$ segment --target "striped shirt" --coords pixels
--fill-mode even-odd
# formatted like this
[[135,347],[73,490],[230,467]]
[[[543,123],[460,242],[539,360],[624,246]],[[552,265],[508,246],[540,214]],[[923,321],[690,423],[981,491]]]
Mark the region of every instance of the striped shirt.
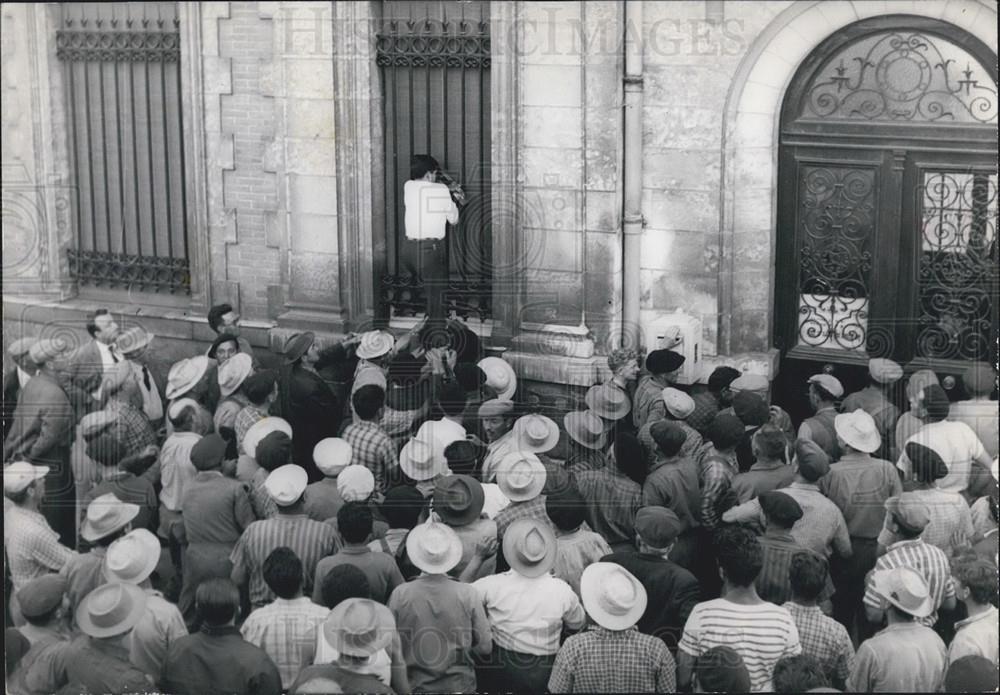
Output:
[[782,605],[792,616],[798,630],[803,654],[813,657],[818,660],[831,683],[845,683],[854,667],[855,649],[846,628],[834,619],[823,614],[818,606],[804,606],[790,601]]
[[392,439],[381,428],[377,423],[369,421],[359,421],[347,426],[343,431],[342,438],[352,446],[352,458],[351,463],[365,466],[374,474],[376,491],[385,491],[389,475],[398,465],[398,461],[396,449]]
[[277,666],[284,690],[290,687],[302,666],[302,650],[316,641],[317,630],[329,613],[329,609],[314,603],[306,596],[293,599],[276,598],[274,602],[251,612],[241,628],[241,634],[246,641],[263,649]]
[[624,630],[613,631],[597,626],[593,626],[586,631],[568,638],[558,652],[548,684],[548,690],[553,693],[616,692],[672,693],[676,691],[674,659],[662,640],[640,633],[634,626]]
[[688,618],[678,649],[688,655],[696,658],[715,646],[728,646],[740,654],[748,671],[752,692],[768,691],[772,689],[771,679],[775,663],[783,657],[797,655],[802,651],[795,622],[787,609],[765,602],[752,605],[737,604],[722,598],[696,604]]
[[230,560],[234,567],[242,567],[248,577],[250,602],[256,607],[274,600],[275,595],[263,580],[262,569],[265,560],[274,549],[284,546],[291,548],[303,564],[304,594],[311,592],[314,573],[319,560],[338,551],[337,532],[331,525],[315,521],[301,514],[288,514],[269,519],[253,522],[243,533],[230,555]]
[[5,550],[14,590],[18,589],[28,582],[46,574],[59,572],[76,553],[59,542],[59,536],[48,524],[44,517],[40,513],[11,504],[5,505],[4,520],[4,538]]
[[789,572],[793,556],[797,553],[807,551],[787,531],[774,527],[767,529],[764,536],[759,538],[763,553],[762,567],[756,578],[755,583],[758,595],[766,601],[781,605],[792,597]]
[[[937,609],[944,599],[954,597],[955,593],[948,558],[942,550],[919,539],[896,542],[888,548],[887,552],[878,559],[874,567],[874,571],[906,567],[920,572],[928,583],[930,595],[934,598],[935,611],[930,615],[917,621],[928,626],[933,626],[937,619]],[[873,609],[879,609],[881,604],[879,595],[875,593],[873,581],[869,574],[864,595],[864,605]]]
[[[926,543],[938,547],[947,555],[951,553],[953,548],[970,544],[975,534],[970,507],[961,494],[932,488],[912,491],[907,494],[917,498],[924,503],[929,511],[930,520],[921,535],[921,539]],[[891,515],[886,511],[882,529],[878,537],[878,543],[886,548],[897,540],[888,527]]]

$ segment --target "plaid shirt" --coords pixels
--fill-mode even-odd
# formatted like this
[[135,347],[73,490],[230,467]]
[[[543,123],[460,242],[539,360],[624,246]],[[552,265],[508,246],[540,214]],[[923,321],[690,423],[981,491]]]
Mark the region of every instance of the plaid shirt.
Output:
[[720,410],[717,396],[708,390],[702,392],[693,394],[692,397],[695,403],[695,408],[686,419],[687,423],[699,432],[704,433]]
[[[937,610],[943,599],[954,597],[955,593],[948,557],[942,550],[919,539],[905,541],[901,541],[890,546],[885,554],[880,557],[875,564],[874,571],[906,567],[920,572],[928,583],[930,596],[933,596],[935,609],[931,615],[917,621],[931,628],[937,620]],[[876,609],[880,607],[880,597],[875,592],[872,578],[870,573],[867,578],[864,599],[864,606]]]
[[804,606],[790,601],[782,604],[791,614],[798,630],[803,654],[817,658],[825,673],[832,683],[838,682],[842,684],[846,681],[854,667],[855,649],[846,628],[835,620],[823,614],[818,606]]
[[251,612],[240,629],[245,640],[263,649],[277,666],[284,689],[288,689],[302,667],[302,649],[315,642],[317,630],[329,613],[329,609],[314,603],[306,596],[293,599],[276,598],[274,602]]
[[[243,442],[248,431],[255,423],[267,417],[267,412],[255,405],[249,404],[237,413],[234,423],[234,427],[239,449],[243,453]],[[244,452],[253,458],[255,452]]]
[[264,561],[275,548],[285,546],[293,550],[302,562],[304,582],[303,592],[308,595],[312,590],[312,582],[319,560],[334,553],[338,548],[337,531],[331,525],[309,519],[305,515],[288,515],[254,522],[245,530],[230,555],[233,566],[243,568],[248,578],[251,605],[260,606],[274,600],[275,595],[263,580],[262,569]]
[[28,582],[43,575],[60,571],[67,562],[77,555],[72,550],[60,544],[58,534],[52,530],[45,519],[40,513],[9,503],[4,514],[4,539],[6,555],[14,590],[18,589]]
[[125,456],[136,454],[148,445],[157,445],[157,436],[144,412],[126,403],[116,400],[111,400],[105,406],[104,410],[114,416],[114,426],[117,430],[117,439],[121,446]]
[[546,512],[546,496],[541,494],[536,497],[522,502],[513,502],[498,512],[494,520],[497,526],[498,538],[501,542],[506,529],[516,520],[532,518],[541,520],[553,526]]
[[598,692],[626,692],[669,693],[675,692],[675,662],[664,642],[657,638],[640,633],[634,626],[625,630],[612,631],[596,625],[586,631],[568,638],[557,654],[548,684],[549,692],[556,693]]
[[738,463],[734,454],[724,455],[717,452],[713,446],[709,445],[700,462],[702,497],[701,515],[702,525],[709,529],[714,529],[720,521],[718,506],[724,496],[731,488],[733,478],[739,473]]
[[343,431],[342,438],[352,446],[352,464],[363,465],[374,474],[376,491],[385,491],[389,475],[398,465],[397,451],[393,441],[377,423],[369,421],[359,421],[347,426]]
[[586,502],[585,514],[587,522],[592,529],[604,537],[610,545],[634,541],[635,537],[634,521],[636,512],[642,505],[642,487],[630,478],[618,472],[613,462],[609,462],[605,467],[599,470],[584,471],[575,475],[578,490]]

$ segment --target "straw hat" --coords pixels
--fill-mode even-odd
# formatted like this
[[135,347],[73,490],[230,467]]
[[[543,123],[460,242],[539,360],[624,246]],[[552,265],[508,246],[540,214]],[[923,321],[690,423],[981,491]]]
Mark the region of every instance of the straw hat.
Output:
[[103,538],[123,528],[137,516],[140,510],[139,505],[123,502],[112,493],[107,493],[92,500],[87,507],[86,514],[80,529],[80,535],[84,540],[93,541]]
[[144,614],[146,609],[147,595],[143,589],[134,584],[116,583],[107,583],[92,590],[81,602],[76,611],[77,623],[84,634],[97,638],[113,637],[124,633],[132,629]]
[[597,450],[603,450],[607,445],[608,438],[604,427],[604,423],[597,414],[589,410],[569,412],[564,418],[564,428],[571,439],[588,449]]
[[272,471],[265,480],[264,486],[269,496],[279,506],[289,506],[295,503],[300,499],[308,484],[308,473],[301,467],[294,464],[286,464]]
[[412,479],[418,481],[430,480],[437,475],[445,473],[447,468],[442,452],[438,451],[438,447],[433,438],[429,437],[424,438],[418,435],[406,443],[401,450],[399,456],[399,464],[404,473]]
[[278,431],[282,432],[292,438],[292,429],[290,424],[282,418],[278,417],[265,417],[252,425],[248,430],[243,440],[243,450],[251,457],[256,458],[256,449],[261,440],[273,432]]
[[450,475],[439,478],[436,482],[433,497],[433,509],[440,517],[442,521],[450,526],[464,526],[479,518],[485,503],[485,494],[482,484],[473,477],[466,475]]
[[6,466],[3,471],[4,491],[10,493],[17,493],[22,491],[35,481],[44,479],[50,469],[48,466],[37,466],[25,461],[18,461]]
[[221,365],[217,371],[218,382],[223,399],[236,391],[253,371],[252,357],[244,353],[238,353]]
[[389,353],[395,347],[395,339],[393,335],[386,331],[376,330],[366,332],[361,335],[361,340],[356,349],[356,354],[359,358],[366,359],[375,359]]
[[559,442],[559,427],[552,419],[540,414],[529,414],[521,417],[514,424],[513,430],[521,450],[536,453],[543,453],[549,451]]
[[486,385],[494,389],[499,400],[510,400],[517,389],[517,378],[512,366],[502,358],[490,356],[484,358],[477,363],[486,375]]
[[834,425],[836,434],[848,445],[857,450],[868,453],[873,453],[881,447],[881,438],[875,422],[871,415],[862,409],[857,409],[851,413],[844,413],[836,415]]
[[318,442],[313,449],[313,460],[319,470],[327,477],[335,477],[352,463],[353,452],[352,447],[345,439],[329,437]]
[[930,616],[935,610],[934,599],[929,590],[927,583],[919,572],[907,567],[897,567],[892,569],[875,571],[872,575],[874,592],[885,599],[896,608],[917,618],[924,618]]
[[626,416],[631,411],[631,405],[627,393],[621,389],[609,383],[592,386],[586,393],[585,402],[590,409],[603,418],[610,420],[617,420]]
[[116,347],[124,356],[137,351],[146,346],[155,338],[155,334],[149,333],[140,326],[135,326],[120,333],[115,342]]
[[120,582],[128,584],[140,584],[152,574],[158,563],[161,553],[160,542],[156,535],[145,529],[141,528],[133,530],[115,541],[108,547],[104,562],[104,576],[110,582]]
[[551,528],[546,522],[532,518],[525,518],[514,521],[506,530],[503,537],[503,553],[510,567],[520,574],[527,577],[538,577],[550,571],[555,564],[557,553],[557,541]]
[[406,539],[406,550],[409,560],[419,569],[429,574],[445,574],[457,566],[462,558],[463,550],[462,543],[455,531],[443,523],[429,520],[425,523],[420,524],[410,531]]
[[189,391],[202,379],[209,366],[209,358],[203,354],[194,357],[183,359],[173,364],[168,373],[167,383],[165,393],[167,400],[175,400]]
[[539,459],[531,452],[514,452],[507,455],[499,462],[496,473],[496,479],[502,493],[512,502],[532,500],[540,494],[546,482],[546,469]]
[[586,567],[581,577],[580,586],[581,599],[588,614],[599,625],[607,629],[616,631],[627,629],[636,623],[645,611],[647,604],[647,594],[641,582],[627,570],[618,564],[609,562],[596,562]]
[[343,601],[331,610],[323,624],[323,633],[328,643],[341,654],[360,657],[370,656],[389,645],[395,631],[395,620],[387,607],[370,599],[350,598]]

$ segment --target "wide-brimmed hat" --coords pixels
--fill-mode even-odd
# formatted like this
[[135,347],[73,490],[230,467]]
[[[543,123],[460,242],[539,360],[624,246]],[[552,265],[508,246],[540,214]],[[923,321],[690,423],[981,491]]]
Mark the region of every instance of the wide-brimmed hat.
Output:
[[419,569],[429,574],[444,574],[456,567],[462,558],[463,550],[462,543],[455,531],[447,525],[430,519],[426,522],[418,525],[409,532],[406,539],[406,550],[409,560]]
[[533,413],[522,416],[515,423],[513,429],[520,450],[536,453],[543,453],[551,450],[559,441],[559,429],[557,424],[551,419],[543,415]]
[[131,630],[145,613],[147,598],[145,591],[137,585],[115,582],[101,585],[94,589],[82,599],[76,611],[76,620],[82,632],[90,637],[103,638],[117,636]]
[[557,542],[551,527],[544,521],[533,518],[525,518],[514,521],[506,530],[503,537],[503,548],[504,556],[510,567],[520,574],[529,577],[538,577],[550,571],[555,564],[557,553]]
[[433,509],[440,517],[443,522],[451,526],[464,526],[479,518],[485,503],[485,494],[481,483],[473,477],[466,475],[448,475],[440,478],[436,481],[433,497]]
[[115,346],[124,356],[137,351],[146,346],[155,338],[155,334],[149,333],[140,326],[134,326],[120,333],[115,341]]
[[30,354],[31,346],[36,343],[38,339],[35,337],[24,337],[16,340],[11,343],[7,350],[8,354],[14,358],[21,358]]
[[431,436],[421,436],[418,431],[418,436],[414,437],[403,446],[399,455],[400,468],[410,478],[417,481],[429,480],[446,472],[447,466],[443,455],[443,451],[439,451],[439,446]]
[[511,400],[517,388],[517,378],[513,368],[509,363],[498,357],[489,356],[479,361],[478,365],[486,375],[486,385],[494,389],[499,400]]
[[691,396],[681,390],[671,387],[665,387],[661,393],[661,398],[667,410],[671,416],[679,420],[685,419],[693,413],[696,407],[695,402]]
[[532,500],[540,494],[545,485],[546,479],[546,468],[534,454],[529,452],[513,452],[504,457],[498,464],[496,472],[496,480],[502,493],[513,502]]
[[647,594],[641,582],[625,568],[613,562],[595,562],[584,569],[580,582],[580,591],[582,602],[588,614],[597,624],[607,629],[617,631],[629,628],[636,623],[645,611],[647,604]]
[[308,331],[293,334],[286,339],[283,348],[283,354],[287,363],[293,363],[300,359],[309,349],[315,340],[315,333]]
[[903,368],[893,360],[882,358],[869,359],[869,373],[873,380],[881,384],[891,384],[901,379],[904,373]]
[[908,567],[897,567],[892,569],[882,570],[876,570],[872,575],[873,588],[875,593],[881,596],[898,609],[917,618],[924,618],[930,616],[935,610],[934,599],[924,578],[919,572]]
[[120,582],[130,584],[140,584],[152,574],[158,564],[161,554],[161,545],[156,535],[144,528],[133,530],[115,541],[108,547],[104,562],[104,576],[110,582]]
[[218,367],[217,376],[221,394],[224,398],[229,396],[236,391],[253,371],[252,357],[245,353],[238,353]]
[[388,646],[392,640],[395,629],[395,621],[392,614],[387,607],[373,600],[361,598],[350,598],[341,602],[331,610],[323,624],[323,634],[329,644],[341,654],[359,657],[369,656]]
[[603,450],[607,445],[608,437],[602,420],[599,415],[589,410],[568,412],[563,421],[565,430],[571,439],[588,449],[597,450]]
[[868,453],[872,453],[879,449],[882,443],[880,434],[874,420],[870,414],[860,408],[855,411],[836,415],[834,425],[836,434],[848,445],[854,449]]
[[140,510],[139,505],[124,502],[111,493],[98,496],[92,500],[87,507],[86,514],[80,528],[80,535],[84,540],[93,541],[103,538],[123,528],[136,518]]
[[168,400],[175,400],[189,391],[203,378],[209,366],[209,358],[204,355],[199,355],[181,360],[172,365],[168,373],[165,395]]
[[22,491],[28,487],[33,481],[44,479],[50,469],[48,466],[37,466],[25,461],[18,461],[3,468],[4,492],[17,493]]
[[308,484],[308,475],[303,467],[293,464],[286,464],[275,469],[266,478],[264,486],[269,496],[279,506],[288,506],[294,504],[300,499]]
[[328,437],[318,442],[313,449],[313,460],[317,467],[325,476],[334,477],[350,465],[353,455],[353,449],[347,441],[341,438]]
[[831,375],[823,373],[810,376],[807,381],[811,384],[816,384],[822,388],[835,398],[840,398],[844,393],[843,386],[839,380]]
[[631,411],[631,404],[625,391],[609,383],[605,383],[592,386],[585,395],[585,401],[588,407],[601,417],[607,420],[618,420],[626,416]]
[[389,353],[395,346],[395,337],[387,331],[376,330],[366,332],[361,335],[361,339],[355,351],[358,357],[364,359],[375,359]]
[[265,417],[252,425],[248,430],[243,440],[243,449],[246,454],[256,459],[256,449],[261,440],[273,432],[280,431],[292,438],[292,429],[290,424],[285,419],[278,417]]

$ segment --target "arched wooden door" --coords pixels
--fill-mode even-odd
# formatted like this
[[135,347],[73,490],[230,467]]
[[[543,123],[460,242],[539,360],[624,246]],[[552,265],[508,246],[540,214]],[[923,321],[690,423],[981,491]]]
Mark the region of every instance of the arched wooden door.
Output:
[[996,362],[998,319],[997,242],[997,58],[983,42],[946,23],[908,16],[891,16],[855,23],[825,41],[800,67],[786,96],[781,118],[774,343],[783,352],[774,398],[799,417],[805,414],[805,379],[822,370],[839,377],[848,392],[863,386],[869,357],[888,356],[913,368],[930,367],[942,377],[958,375],[971,359]]

